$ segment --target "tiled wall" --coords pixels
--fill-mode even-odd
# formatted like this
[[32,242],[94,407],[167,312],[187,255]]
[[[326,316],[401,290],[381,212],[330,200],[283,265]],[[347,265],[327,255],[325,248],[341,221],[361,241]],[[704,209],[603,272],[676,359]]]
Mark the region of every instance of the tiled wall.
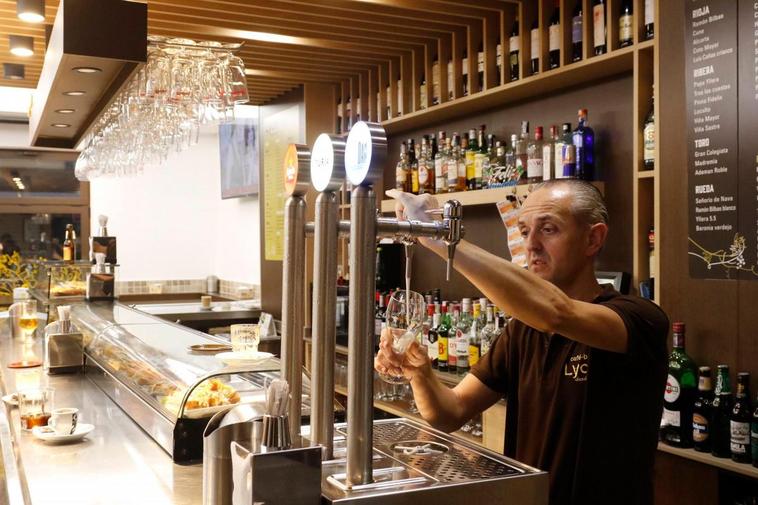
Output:
[[[123,295],[181,293],[205,293],[207,288],[206,279],[192,279],[190,280],[161,280],[139,281],[121,281],[117,282],[117,290],[118,294]],[[227,280],[220,280],[219,285],[220,295],[232,298],[259,298],[261,288],[257,285]]]

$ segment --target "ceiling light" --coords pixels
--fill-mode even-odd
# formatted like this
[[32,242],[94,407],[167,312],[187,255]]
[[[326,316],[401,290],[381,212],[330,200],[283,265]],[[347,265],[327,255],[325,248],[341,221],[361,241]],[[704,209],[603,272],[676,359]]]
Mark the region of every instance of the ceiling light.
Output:
[[23,57],[28,57],[34,55],[33,45],[34,41],[33,37],[16,35],[9,35],[9,40],[10,52],[16,56]]
[[12,180],[17,183],[21,181],[21,178],[17,176],[18,177],[13,177]]
[[23,21],[33,23],[42,23],[45,19],[44,14],[45,4],[45,0],[17,0],[17,17]]
[[25,77],[25,66],[22,64],[7,63],[3,63],[3,78],[13,80],[23,80]]
[[75,90],[73,91],[69,91],[63,92],[63,95],[70,96],[82,96],[86,94],[86,92],[84,91],[79,90]]
[[50,126],[57,128],[67,128],[71,126],[70,124],[60,123],[54,123]]
[[58,109],[54,112],[61,114],[71,114],[75,112],[75,109]]
[[74,67],[73,70],[79,73],[89,74],[101,72],[102,71],[100,68],[94,67]]

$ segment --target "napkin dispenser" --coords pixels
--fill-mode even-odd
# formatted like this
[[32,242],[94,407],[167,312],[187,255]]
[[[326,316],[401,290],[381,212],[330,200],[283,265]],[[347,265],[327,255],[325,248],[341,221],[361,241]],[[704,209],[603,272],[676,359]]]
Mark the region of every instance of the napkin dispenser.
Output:
[[78,373],[82,371],[84,363],[83,342],[83,334],[71,324],[71,332],[63,332],[60,327],[60,320],[49,324],[45,329],[45,339],[44,368],[49,375],[69,373]]

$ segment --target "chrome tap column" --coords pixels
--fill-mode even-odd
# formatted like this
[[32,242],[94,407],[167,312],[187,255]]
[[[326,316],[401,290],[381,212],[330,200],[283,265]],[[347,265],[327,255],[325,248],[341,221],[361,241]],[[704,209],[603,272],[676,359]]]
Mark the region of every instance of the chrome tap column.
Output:
[[311,391],[311,445],[321,445],[323,449],[322,456],[325,461],[333,458],[334,418],[334,357],[336,342],[336,296],[338,232],[338,201],[335,192],[341,185],[344,179],[344,157],[345,141],[340,137],[323,134],[317,138],[313,147],[311,161],[311,176],[313,186],[321,192],[316,199],[314,233],[313,313],[312,332]]
[[307,193],[310,167],[310,152],[307,146],[290,144],[284,161],[285,183],[285,192],[290,195],[285,203],[284,226],[285,232],[284,241],[282,311],[282,342],[281,347],[282,377],[288,381],[292,400],[289,404],[288,414],[291,440],[299,441],[301,424],[302,373],[303,358],[302,353],[304,320],[305,286],[306,282],[305,273],[306,205],[303,197]]

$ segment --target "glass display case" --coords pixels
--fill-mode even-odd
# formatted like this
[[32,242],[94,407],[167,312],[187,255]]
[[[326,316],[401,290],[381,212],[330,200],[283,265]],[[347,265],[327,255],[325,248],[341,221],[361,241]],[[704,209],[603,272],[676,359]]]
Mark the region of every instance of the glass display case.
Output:
[[272,358],[229,366],[216,354],[193,351],[192,346],[222,342],[206,334],[165,321],[116,303],[81,303],[72,305],[72,320],[85,337],[85,373],[179,463],[202,458],[202,432],[213,414],[240,403],[264,404],[264,382],[279,375],[280,364],[278,359]]
[[78,261],[72,262],[39,260],[31,262],[36,264],[37,279],[31,291],[33,295],[42,301],[58,301],[63,302],[83,300],[86,294],[86,286],[87,274],[91,272],[92,264],[88,261]]

